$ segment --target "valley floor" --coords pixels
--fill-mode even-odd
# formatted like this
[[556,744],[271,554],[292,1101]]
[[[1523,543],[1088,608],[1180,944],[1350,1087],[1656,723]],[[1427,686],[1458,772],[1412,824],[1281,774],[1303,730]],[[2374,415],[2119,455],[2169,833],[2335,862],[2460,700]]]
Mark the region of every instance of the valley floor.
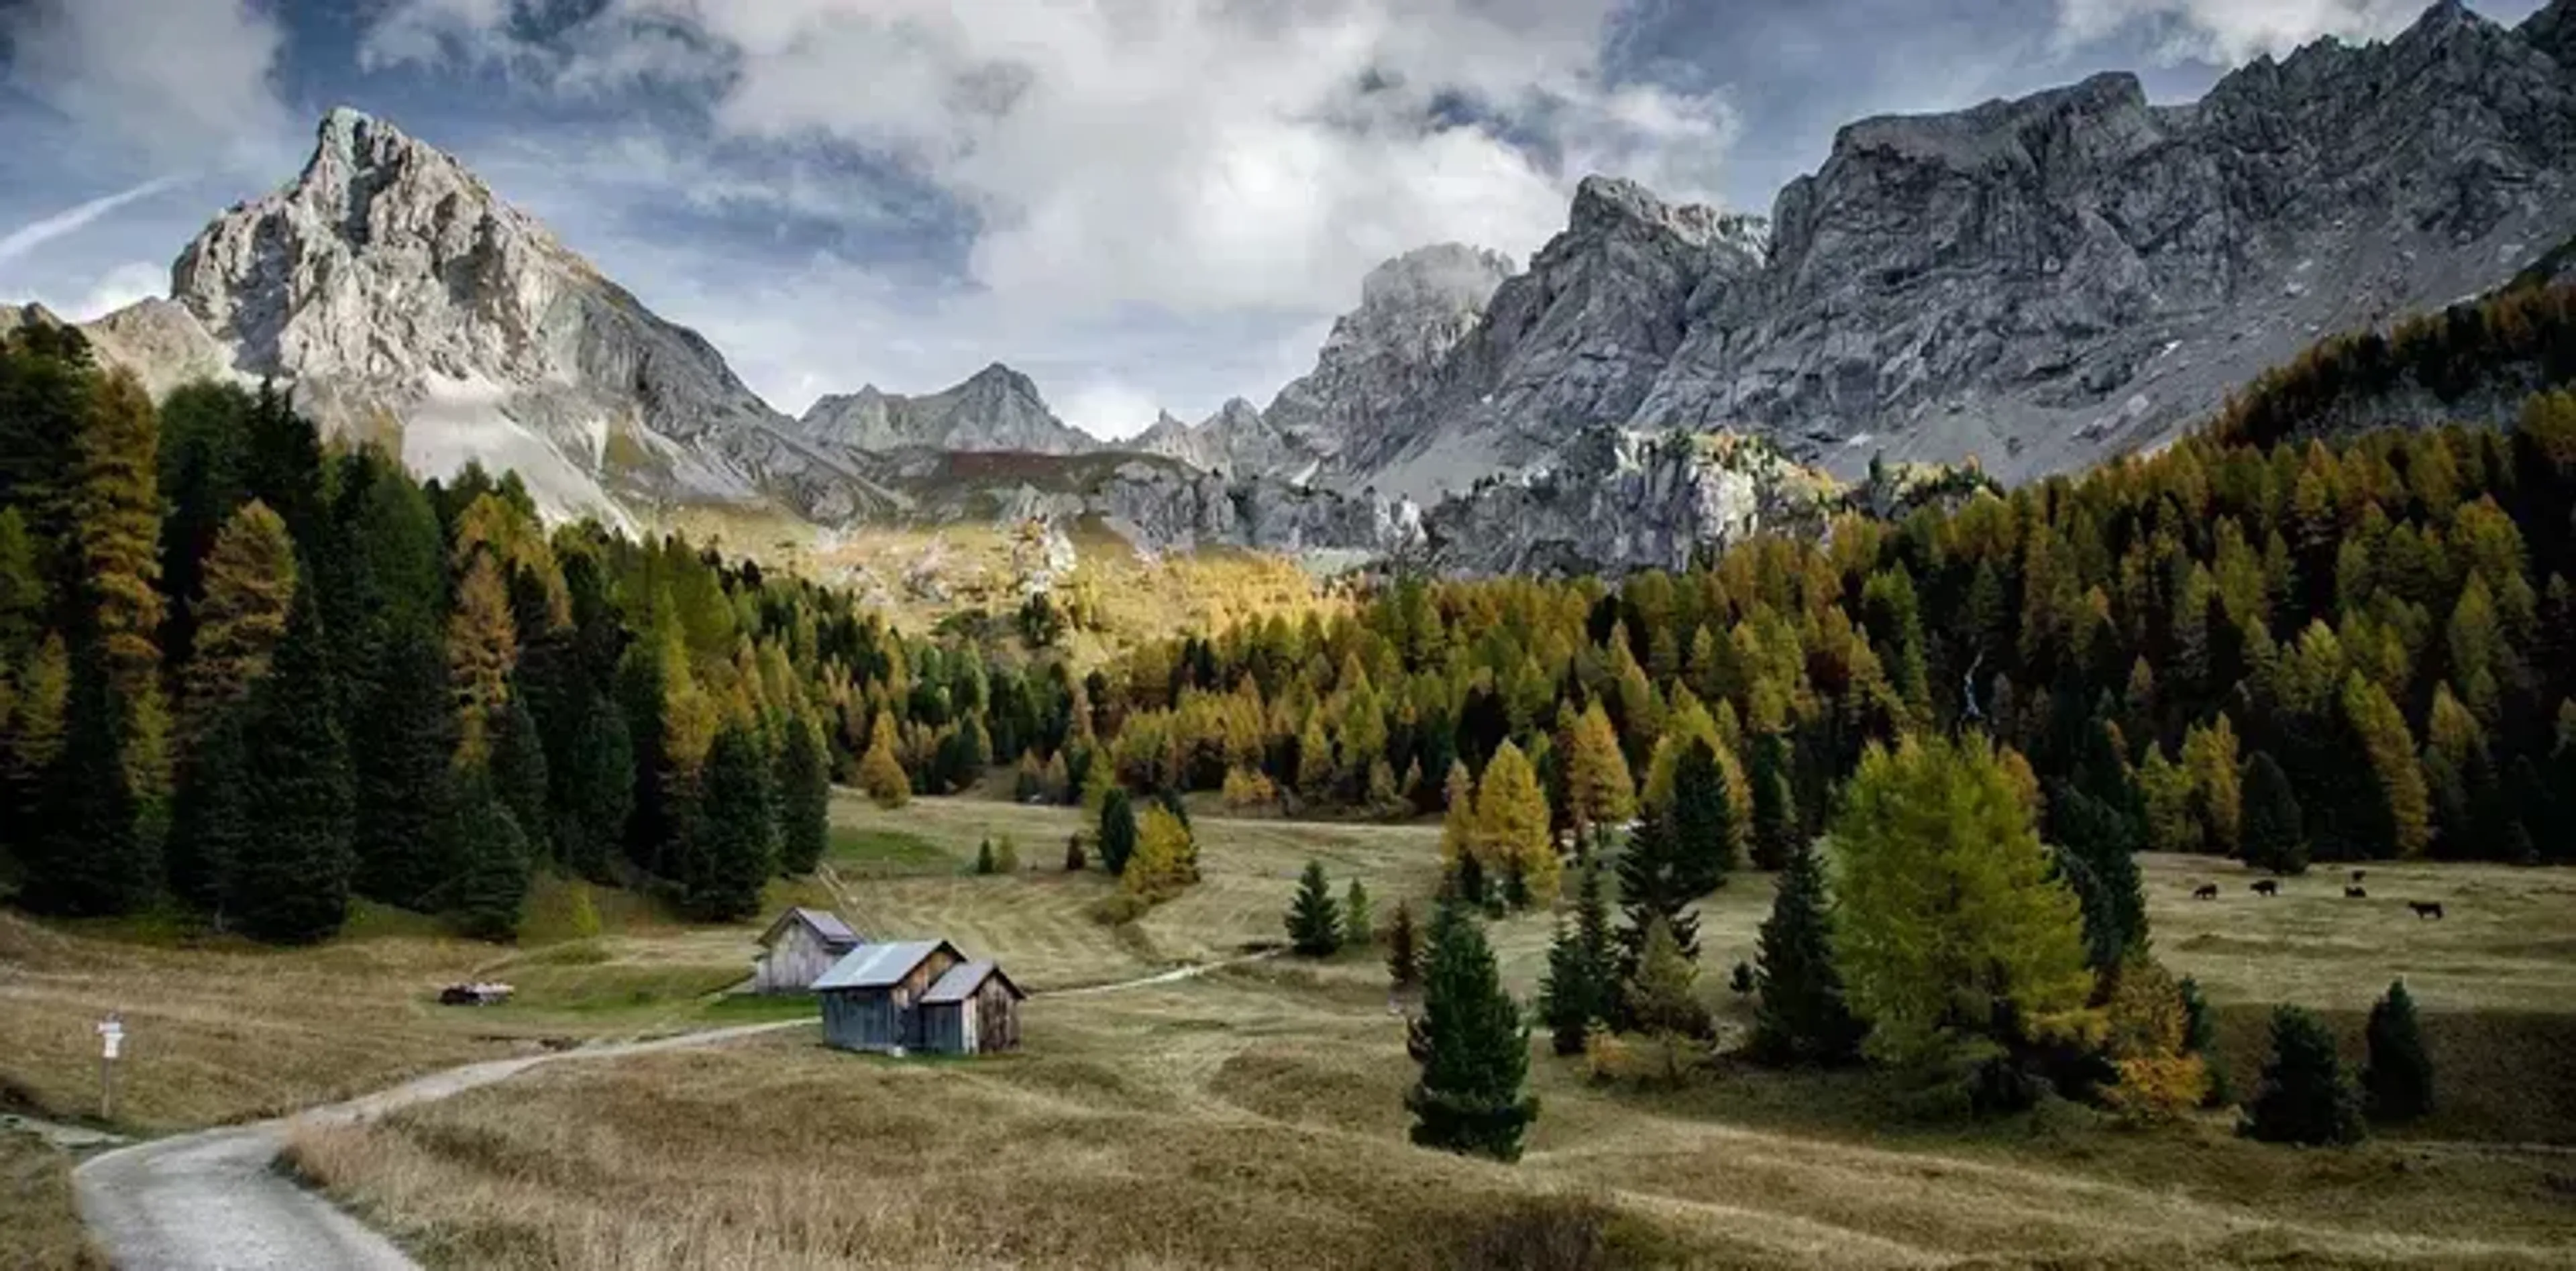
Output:
[[[2157,950],[2222,1005],[2222,1051],[2240,1092],[2251,1089],[2271,1003],[2318,1008],[2355,1049],[2369,1001],[2402,974],[2424,1007],[2443,1105],[2427,1123],[2351,1151],[2293,1152],[2234,1139],[2222,1115],[2160,1131],[2123,1131],[2069,1105],[1976,1127],[1911,1120],[1878,1078],[1717,1067],[1686,1086],[1597,1085],[1538,1045],[1531,1082],[1545,1107],[1517,1167],[1412,1149],[1400,1100],[1414,1074],[1374,956],[1244,963],[1173,983],[1055,996],[1275,943],[1295,875],[1310,856],[1369,885],[1382,919],[1400,896],[1422,906],[1436,881],[1436,828],[1197,819],[1206,881],[1127,928],[1091,920],[1110,880],[1059,871],[1070,811],[929,799],[892,813],[841,798],[830,868],[776,901],[829,901],[872,937],[943,935],[1002,962],[1029,989],[1022,1053],[967,1061],[888,1061],[833,1052],[802,1027],[710,1050],[547,1067],[362,1125],[303,1124],[291,1136],[295,1166],[433,1267],[1070,1266],[1074,1267],[1793,1265],[2576,1265],[2576,874],[2475,866],[2371,865],[2369,901],[2343,900],[2339,874],[2317,873],[2263,901],[2232,863],[2146,858]],[[160,1131],[301,1107],[461,1060],[811,1011],[810,1005],[717,1000],[748,966],[752,928],[679,928],[599,893],[597,935],[542,896],[526,948],[503,951],[400,930],[398,915],[318,951],[170,950],[137,935],[0,922],[0,1090],[43,1111],[77,1116],[95,1092],[93,1017],[122,1005],[135,1048],[120,1123]],[[1771,882],[1741,875],[1703,906],[1703,991],[1738,1023],[1725,969],[1750,955]],[[1522,916],[1493,931],[1512,991],[1534,993],[1551,922]],[[521,986],[516,1005],[470,1011],[430,1005],[437,983],[493,974]],[[968,874],[978,842],[1009,835],[1024,868],[1016,877]],[[42,1210],[50,1167],[10,1156],[11,1182]],[[2408,899],[2444,901],[2443,921],[2411,918]],[[2221,882],[2218,902],[2188,899],[2200,881]]]

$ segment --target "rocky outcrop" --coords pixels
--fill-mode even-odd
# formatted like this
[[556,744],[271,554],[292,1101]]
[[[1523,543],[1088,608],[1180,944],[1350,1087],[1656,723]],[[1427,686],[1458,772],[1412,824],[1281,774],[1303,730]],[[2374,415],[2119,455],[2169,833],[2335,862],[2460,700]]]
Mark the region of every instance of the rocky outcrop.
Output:
[[1174,459],[1202,471],[1228,477],[1264,477],[1302,484],[1316,467],[1317,456],[1275,426],[1250,401],[1234,397],[1209,418],[1194,426],[1164,412],[1153,425],[1121,448]]
[[2576,231],[2576,0],[2562,0],[2510,31],[2445,0],[2396,40],[2359,47],[2328,41],[2236,70],[2196,104],[2151,106],[2134,76],[2118,75],[1953,114],[1863,120],[1842,130],[1824,167],[1781,191],[1768,223],[1666,205],[1624,182],[1586,181],[1564,232],[1495,294],[1483,318],[1397,398],[1369,397],[1365,413],[1309,389],[1300,418],[1365,418],[1312,441],[1336,487],[1426,494],[1547,461],[1587,427],[1742,431],[1770,437],[1798,459],[1853,473],[1875,454],[1939,462],[1975,458],[2007,480],[2063,470],[2161,441],[2213,410],[2228,392],[2319,338],[2492,289]]
[[1647,433],[1597,427],[1582,432],[1549,466],[1508,476],[1490,477],[1432,509],[1426,526],[1432,562],[1443,572],[1468,576],[1680,570],[1697,558],[1757,532],[1816,525],[1841,496],[1834,483],[1787,460],[1776,448],[1758,440],[1684,432]]
[[886,393],[869,384],[854,394],[826,396],[815,403],[796,425],[799,435],[814,442],[865,451],[883,451],[914,447],[977,452],[1008,451],[1048,454],[1080,454],[1099,449],[1098,441],[1058,420],[1028,376],[996,362],[953,388],[928,396],[912,397]]

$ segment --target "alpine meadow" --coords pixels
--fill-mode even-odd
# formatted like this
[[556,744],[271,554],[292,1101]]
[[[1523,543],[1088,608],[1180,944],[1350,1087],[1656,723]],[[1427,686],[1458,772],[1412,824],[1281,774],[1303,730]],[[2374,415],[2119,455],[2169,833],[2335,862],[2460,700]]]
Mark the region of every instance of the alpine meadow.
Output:
[[[2185,4],[1873,15],[1908,58],[1991,45],[2010,98],[1945,100],[1856,61],[1846,97],[1937,106],[1817,132],[1795,50],[1868,5],[1749,6],[1783,64],[1756,66],[1688,5],[1380,0],[1256,15],[1220,6],[723,6],[214,3],[40,0],[0,19],[0,166],[61,200],[1,239],[0,342],[0,1254],[8,1267],[749,1268],[2576,1267],[2576,92],[2576,0],[2438,3],[2419,17]],[[144,297],[64,301],[63,269],[203,185],[235,197]],[[1831,149],[1750,216],[1762,129]],[[172,39],[231,148],[151,84]],[[1312,360],[1264,405],[1212,386],[1270,372],[1282,337]],[[991,343],[1080,385],[1062,415]],[[953,388],[908,394],[848,382],[973,367]],[[280,143],[310,149],[286,185],[239,184]],[[1332,311],[1307,274],[1360,274],[1357,307]]]

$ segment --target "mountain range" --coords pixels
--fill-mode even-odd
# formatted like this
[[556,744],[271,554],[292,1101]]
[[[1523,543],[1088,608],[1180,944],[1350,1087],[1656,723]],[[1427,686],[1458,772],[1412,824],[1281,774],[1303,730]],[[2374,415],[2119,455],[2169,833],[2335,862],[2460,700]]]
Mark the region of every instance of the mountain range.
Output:
[[[2576,233],[2576,0],[2507,29],[2444,0],[2394,40],[2358,46],[2326,41],[2231,72],[2197,103],[2157,105],[2125,74],[1949,114],[1868,119],[1842,128],[1824,165],[1781,190],[1767,218],[1670,203],[1630,181],[1589,177],[1575,191],[1566,227],[1526,264],[1462,244],[1422,247],[1372,270],[1306,373],[1260,406],[1239,398],[1197,425],[1166,417],[1115,448],[1063,424],[1028,377],[998,362],[949,390],[911,397],[867,386],[788,418],[745,387],[706,338],[661,318],[446,154],[355,110],[331,111],[295,181],[218,216],[176,259],[169,293],[87,324],[94,347],[160,392],[196,376],[278,377],[327,431],[392,444],[415,469],[438,474],[472,461],[518,470],[547,514],[637,522],[678,504],[779,508],[822,525],[1032,509],[1154,526],[1165,541],[1379,549],[1444,527],[1475,527],[1478,568],[1557,558],[1642,565],[1741,529],[1791,466],[1853,475],[1874,458],[1976,466],[2011,482],[2160,444],[2322,335],[2381,323],[2498,286]],[[1602,516],[1520,516],[1535,482]],[[1737,434],[1758,447],[1651,444],[1667,433]],[[0,328],[49,316],[0,308]],[[1682,524],[1601,525],[1654,514]]]

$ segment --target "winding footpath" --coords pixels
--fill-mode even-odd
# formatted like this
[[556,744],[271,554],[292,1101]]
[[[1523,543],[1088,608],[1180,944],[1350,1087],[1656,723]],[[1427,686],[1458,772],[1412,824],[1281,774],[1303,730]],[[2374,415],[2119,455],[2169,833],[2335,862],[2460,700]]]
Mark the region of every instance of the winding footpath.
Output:
[[[214,1128],[113,1149],[82,1162],[72,1174],[80,1216],[118,1271],[418,1271],[418,1265],[395,1244],[273,1167],[292,1123],[352,1124],[503,1081],[542,1064],[616,1059],[713,1045],[814,1025],[812,1018],[800,1018],[471,1064],[426,1075],[376,1093],[266,1121]],[[1185,966],[1137,979],[1059,991],[1048,996],[1086,995],[1174,983],[1225,967],[1273,956],[1271,951],[1228,960]]]

